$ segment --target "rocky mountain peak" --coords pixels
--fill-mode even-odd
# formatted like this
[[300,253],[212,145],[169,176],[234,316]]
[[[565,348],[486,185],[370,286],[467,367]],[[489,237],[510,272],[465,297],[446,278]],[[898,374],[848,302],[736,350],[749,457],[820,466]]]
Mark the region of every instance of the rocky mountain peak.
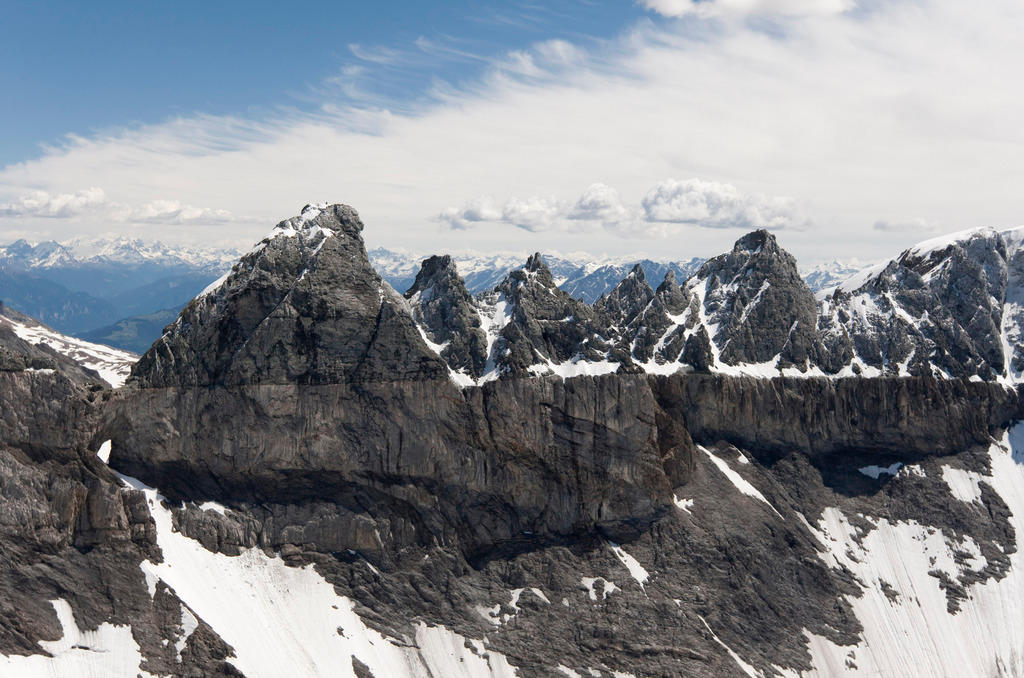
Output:
[[184,385],[278,383],[312,383],[439,378],[446,374],[446,367],[426,345],[406,307],[405,301],[381,280],[368,261],[361,235],[363,225],[355,209],[341,204],[306,207],[300,216],[286,220],[235,265],[224,278],[195,299],[135,366],[132,379],[139,385]]
[[517,287],[529,281],[540,285],[545,288],[552,289],[557,288],[551,272],[540,253],[536,252],[529,257],[522,268],[510,271],[503,284],[509,283],[513,287]]
[[721,359],[728,364],[774,362],[777,358],[786,364],[805,364],[808,359],[815,359],[822,353],[816,328],[817,312],[815,297],[800,276],[793,256],[778,246],[775,236],[764,230],[758,230],[744,236],[737,241],[732,251],[707,261],[690,285],[703,295],[704,313],[710,325],[718,327],[710,339],[720,352]]
[[449,255],[430,257],[424,260],[413,285],[404,295],[408,301],[415,321],[432,349],[443,359],[452,371],[474,378],[482,376],[488,357],[488,342],[472,297],[458,273],[454,262]]
[[524,267],[529,272],[536,272],[542,270],[549,270],[539,251],[535,253],[529,256]]
[[1015,312],[1016,304],[1006,304],[1010,278],[1019,254],[1003,234],[990,229],[977,229],[919,243],[864,277],[858,277],[843,286],[824,303],[821,322],[830,354],[836,354],[843,345],[856,363],[888,373],[930,375],[935,370],[954,377],[979,376],[987,381],[1008,372],[1006,348],[1012,346],[1018,334],[1019,321],[1016,317],[1003,318],[1006,311]]
[[405,294],[407,298],[413,294],[429,287],[441,278],[449,279],[453,277],[458,277],[457,269],[453,260],[450,255],[435,255],[423,260],[422,264],[413,284]]
[[678,282],[674,271],[670,269],[656,291],[656,295],[668,312],[675,314],[681,314],[687,306],[689,302],[689,298]]
[[654,296],[654,292],[647,281],[643,270],[638,263],[623,280],[607,295],[603,297],[595,304],[595,308],[605,316],[607,322],[613,325],[624,325],[633,321],[638,314],[644,310]]
[[734,245],[733,252],[738,253],[756,254],[760,253],[771,254],[777,254],[780,250],[776,238],[773,234],[764,229],[759,229],[749,233],[738,239]]

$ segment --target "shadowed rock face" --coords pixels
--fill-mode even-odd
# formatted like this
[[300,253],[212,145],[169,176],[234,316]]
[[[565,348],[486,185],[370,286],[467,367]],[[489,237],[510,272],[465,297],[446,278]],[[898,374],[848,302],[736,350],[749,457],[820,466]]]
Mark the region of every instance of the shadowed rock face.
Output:
[[626,380],[609,377],[583,380],[517,380],[497,382],[463,392],[444,382],[401,382],[348,385],[262,385],[192,389],[148,389],[127,395],[112,431],[112,464],[177,496],[225,501],[280,502],[332,501],[354,511],[403,523],[383,533],[389,549],[437,541],[457,545],[469,555],[521,541],[570,540],[598,529],[621,540],[635,533],[669,506],[671,485],[681,480],[676,462],[662,462],[653,396],[644,379]]

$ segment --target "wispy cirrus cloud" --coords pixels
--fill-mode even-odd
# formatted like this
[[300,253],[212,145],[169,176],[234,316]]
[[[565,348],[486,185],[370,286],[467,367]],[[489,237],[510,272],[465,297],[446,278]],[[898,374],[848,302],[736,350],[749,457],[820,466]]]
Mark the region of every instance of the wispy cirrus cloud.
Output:
[[642,6],[663,16],[676,18],[688,16],[709,17],[736,17],[766,15],[797,16],[837,14],[853,9],[856,5],[855,0],[639,0]]
[[890,220],[877,220],[873,225],[874,230],[878,231],[894,233],[927,233],[940,231],[942,227],[938,222],[918,217],[918,218]]

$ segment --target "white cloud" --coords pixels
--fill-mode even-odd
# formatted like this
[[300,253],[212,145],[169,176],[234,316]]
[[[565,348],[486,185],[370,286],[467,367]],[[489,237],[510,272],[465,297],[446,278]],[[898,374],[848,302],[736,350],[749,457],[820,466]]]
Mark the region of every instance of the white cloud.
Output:
[[533,232],[559,231],[564,232],[592,231],[598,227],[624,235],[667,235],[680,230],[671,226],[687,225],[701,228],[778,229],[802,224],[792,199],[745,194],[732,185],[696,179],[685,180],[667,179],[651,189],[636,206],[624,205],[617,190],[603,183],[591,184],[574,203],[549,197],[512,198],[500,207],[491,196],[476,198],[459,208],[449,207],[441,213],[440,219],[456,229],[467,229],[484,222],[508,224]]
[[856,3],[852,0],[641,0],[640,4],[646,8],[667,17],[677,18],[687,16],[712,17],[737,17],[755,15],[772,15],[793,16],[824,15],[842,13],[855,7]]
[[630,212],[623,204],[617,191],[613,188],[601,183],[595,183],[588,187],[576,202],[567,215],[568,219],[579,220],[599,221],[606,224],[619,224],[630,218]]
[[794,201],[790,198],[745,194],[732,185],[697,179],[679,180],[670,179],[660,183],[645,195],[641,202],[647,221],[686,224],[708,228],[779,229],[799,223]]
[[467,229],[478,223],[485,222],[496,222],[502,220],[502,211],[497,205],[493,196],[482,196],[468,202],[462,208],[450,207],[445,209],[440,215],[440,219],[456,229]]
[[878,231],[900,233],[920,233],[937,232],[941,227],[938,223],[922,218],[912,218],[914,219],[896,220],[879,220],[874,223],[873,228]]
[[0,203],[0,216],[12,219],[27,218],[72,219],[91,216],[111,221],[122,222],[171,225],[194,224],[206,225],[227,223],[235,219],[227,210],[196,207],[174,200],[158,199],[136,207],[110,200],[102,188],[92,187],[71,193],[53,194],[39,190],[30,192],[9,203]]
[[9,203],[0,203],[0,216],[12,218],[22,217],[69,218],[109,205],[105,192],[101,188],[93,187],[75,192],[52,195],[45,191],[39,190],[28,193]]
[[557,228],[564,221],[566,209],[564,205],[552,197],[544,197],[512,198],[499,207],[492,196],[482,196],[466,202],[462,207],[448,207],[440,213],[439,219],[454,229],[465,230],[482,223],[501,223],[518,227],[529,231],[540,232]]
[[142,223],[178,225],[183,224],[218,224],[231,222],[235,217],[227,210],[191,206],[176,200],[154,200],[131,212],[126,220]]

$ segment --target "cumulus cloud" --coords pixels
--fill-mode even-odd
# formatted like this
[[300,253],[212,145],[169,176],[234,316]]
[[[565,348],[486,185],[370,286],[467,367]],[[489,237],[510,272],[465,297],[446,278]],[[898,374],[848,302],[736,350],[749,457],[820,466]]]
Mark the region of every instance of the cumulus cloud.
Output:
[[102,188],[91,187],[71,193],[51,194],[45,191],[32,191],[9,203],[0,203],[0,216],[11,218],[34,218],[71,219],[91,216],[118,222],[173,225],[194,224],[198,225],[227,223],[235,219],[228,210],[197,207],[174,200],[154,200],[137,207],[111,200]]
[[75,192],[52,195],[45,191],[32,191],[9,203],[0,203],[0,215],[7,217],[21,217],[70,218],[78,216],[84,213],[108,206],[110,204],[104,191],[96,186]]
[[453,228],[460,230],[468,229],[481,222],[493,222],[502,221],[503,215],[502,211],[498,206],[493,196],[482,196],[468,202],[460,208],[454,207],[446,208],[441,214],[439,218]]
[[919,233],[934,232],[940,229],[940,225],[933,221],[918,217],[918,218],[902,220],[879,220],[874,223],[873,228],[878,231],[897,233]]
[[641,0],[641,5],[648,9],[664,16],[675,18],[690,16],[708,17],[717,16],[778,15],[791,16],[825,15],[841,13],[853,8],[856,3],[852,0]]
[[794,202],[791,198],[746,194],[732,185],[697,179],[679,180],[670,179],[661,182],[645,195],[641,203],[647,221],[686,224],[710,228],[780,229],[796,224],[798,220]]
[[480,223],[504,223],[535,232],[550,230],[557,227],[564,219],[567,211],[565,205],[552,197],[512,198],[499,207],[492,196],[482,196],[466,202],[463,206],[445,208],[438,218],[453,229],[464,230],[471,228]]
[[565,231],[580,231],[600,227],[623,235],[667,233],[673,230],[664,225],[691,226],[703,228],[778,229],[801,224],[793,199],[743,193],[733,185],[695,179],[684,180],[666,179],[650,190],[637,206],[624,205],[616,189],[601,183],[591,184],[575,202],[560,201],[552,197],[513,198],[499,207],[492,197],[482,197],[468,202],[461,208],[450,207],[442,212],[440,219],[456,229],[465,229],[482,222],[510,224],[533,232],[556,230]]
[[618,224],[629,218],[630,212],[623,204],[617,191],[613,188],[601,183],[595,183],[588,187],[576,202],[567,215],[570,220],[599,221],[606,224]]

